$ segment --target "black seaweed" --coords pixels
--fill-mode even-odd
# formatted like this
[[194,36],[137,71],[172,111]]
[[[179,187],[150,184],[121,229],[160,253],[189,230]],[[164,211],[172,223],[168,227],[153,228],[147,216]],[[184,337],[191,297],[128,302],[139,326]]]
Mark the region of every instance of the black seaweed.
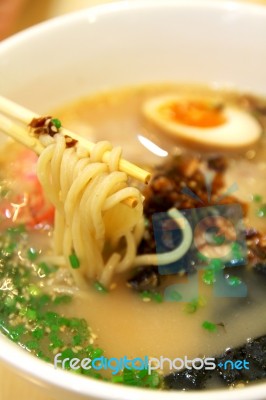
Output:
[[194,369],[190,370],[186,369],[176,373],[172,373],[168,375],[164,378],[164,383],[168,389],[181,390],[197,390],[204,389],[207,377],[206,371],[202,370],[196,370]]
[[[186,369],[179,372],[175,372],[165,376],[164,380],[165,388],[179,390],[198,390],[208,388],[208,382],[218,378],[221,386],[236,384],[242,382],[251,382],[263,379],[266,379],[266,335],[259,338],[249,341],[242,346],[235,348],[226,350],[223,354],[215,358],[215,362],[218,367],[214,370],[193,370]],[[245,359],[249,364],[249,369],[244,369],[240,370],[228,368],[224,369],[223,365],[227,360],[236,361]]]
[[150,266],[152,267],[147,267],[139,269],[128,281],[129,286],[133,289],[138,291],[151,290],[159,286],[160,284],[160,276],[157,267]]

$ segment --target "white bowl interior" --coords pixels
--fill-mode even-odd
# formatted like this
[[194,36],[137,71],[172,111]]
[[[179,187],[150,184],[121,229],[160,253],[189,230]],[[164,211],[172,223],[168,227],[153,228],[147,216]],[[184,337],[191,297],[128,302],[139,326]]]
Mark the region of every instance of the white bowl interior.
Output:
[[262,7],[224,1],[163,0],[149,1],[122,2],[93,8],[43,24],[16,36],[1,45],[0,54],[1,92],[40,112],[54,107],[74,98],[99,90],[105,90],[112,87],[144,82],[164,81],[207,82],[224,86],[231,85],[262,94],[266,93],[265,67],[266,57],[263,40],[266,36],[266,10]]
[[[0,47],[0,79],[1,93],[40,113],[44,112],[81,96],[119,86],[141,83],[169,81],[207,83],[224,87],[231,86],[259,94],[266,94],[266,54],[265,50],[266,30],[266,7],[224,1],[192,0],[152,0],[140,1],[136,0],[96,7],[51,21],[24,32],[2,43]],[[266,383],[236,391],[219,391],[204,393],[158,393],[141,390],[137,392],[130,388],[105,384],[58,371],[26,354],[0,336],[0,343],[6,350],[1,357],[41,386],[56,391],[56,395],[65,399],[94,398],[109,399],[156,399],[160,400],[181,399],[224,399],[263,399],[266,388]]]

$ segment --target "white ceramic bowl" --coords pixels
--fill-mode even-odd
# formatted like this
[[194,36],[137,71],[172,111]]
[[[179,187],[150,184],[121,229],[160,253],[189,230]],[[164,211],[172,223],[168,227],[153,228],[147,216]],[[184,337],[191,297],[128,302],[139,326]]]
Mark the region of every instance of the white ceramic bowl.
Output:
[[[256,93],[266,95],[266,53],[265,49],[266,37],[266,7],[255,5],[213,0],[151,0],[141,1],[136,0],[100,6],[52,20],[21,33],[0,44],[0,93],[9,97],[40,113],[47,111],[68,101],[89,93],[114,87],[138,83],[170,81],[197,82],[210,83],[223,86],[229,85]],[[104,383],[58,370],[35,358],[1,336],[0,341],[1,350],[0,357],[21,375],[49,392],[50,396],[63,400],[94,399],[133,400],[174,400],[262,399],[266,398],[266,383],[259,384],[231,391],[219,390],[204,392],[157,392]]]

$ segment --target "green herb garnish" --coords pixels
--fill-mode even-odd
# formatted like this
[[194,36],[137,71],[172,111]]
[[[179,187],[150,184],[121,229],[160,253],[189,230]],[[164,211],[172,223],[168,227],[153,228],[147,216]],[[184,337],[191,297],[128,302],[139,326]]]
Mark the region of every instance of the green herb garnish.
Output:
[[15,227],[10,227],[7,229],[7,233],[11,234],[12,235],[18,235],[22,233],[25,233],[26,231],[25,227],[22,223],[21,225],[13,226]]
[[48,265],[47,263],[43,262],[42,262],[38,264],[39,270],[38,272],[44,275],[45,276],[46,276],[56,271],[57,271],[58,267],[54,265]]
[[203,253],[199,252],[197,253],[197,257],[199,261],[205,261],[205,262],[209,260],[208,257],[206,257]]
[[41,290],[37,285],[33,284],[29,284],[29,286],[27,288],[28,293],[33,297],[38,296],[41,294]]
[[94,282],[94,285],[93,285],[95,289],[99,292],[103,293],[107,293],[108,291],[106,287],[99,282],[98,281]]
[[184,308],[184,311],[189,314],[195,313],[199,308],[203,307],[207,304],[206,299],[202,296],[197,297],[199,298],[194,299],[190,302],[187,303]]
[[163,301],[163,297],[160,293],[156,292],[154,292],[146,290],[146,291],[141,292],[140,295],[141,296],[143,300],[148,299],[154,301],[158,303],[162,303]]
[[223,267],[224,266],[222,260],[218,258],[215,258],[210,261],[209,266],[211,268],[215,271],[220,271]]
[[208,321],[204,321],[202,324],[202,327],[210,332],[214,332],[217,331],[217,325],[213,323]]
[[[55,271],[58,267],[41,262],[37,264],[36,268],[28,268],[29,260],[34,262],[37,252],[32,247],[28,252],[24,245],[28,242],[27,232],[23,226],[18,226],[7,230],[0,235],[0,280],[9,282],[9,290],[0,290],[0,332],[42,360],[52,363],[56,353],[62,353],[61,359],[68,358],[70,359],[65,365],[70,370],[70,360],[74,358],[82,359],[86,357],[93,359],[100,357],[104,354],[103,349],[96,347],[93,341],[94,337],[85,319],[68,317],[61,313],[68,309],[67,304],[72,301],[72,296],[63,294],[59,295],[44,293],[46,277]],[[107,378],[94,369],[86,370],[79,368],[76,373],[107,381],[119,382],[126,385],[151,388],[161,387],[162,377],[154,370],[150,375],[147,370],[123,370],[115,377]],[[101,292],[107,292],[106,288],[97,281],[94,286]],[[19,250],[27,254],[28,261],[18,257]],[[162,296],[158,293],[153,293],[154,300],[160,302]]]
[[239,286],[242,282],[240,278],[236,276],[229,276],[227,279],[229,285],[232,286]]
[[35,249],[31,247],[30,247],[27,252],[27,256],[30,261],[35,261],[37,259],[38,255],[38,251]]
[[231,252],[232,254],[231,259],[240,260],[243,258],[243,255],[241,251],[241,247],[239,243],[238,242],[234,242],[233,244],[232,242],[231,248]]
[[203,282],[207,284],[208,285],[212,285],[216,281],[215,277],[215,273],[213,269],[208,268],[208,269],[205,270],[202,276],[202,278]]
[[257,215],[259,218],[263,218],[266,217],[266,204],[264,204],[258,209],[257,214]]
[[59,130],[60,129],[62,125],[60,120],[56,118],[52,118],[54,119],[51,119],[51,121],[55,127]]
[[263,201],[263,197],[260,195],[256,194],[255,193],[252,197],[253,202],[259,203]]
[[74,269],[78,269],[80,266],[80,262],[78,258],[75,253],[73,253],[69,256],[69,260],[72,268]]
[[112,381],[118,383],[118,382],[126,384],[126,385],[140,387],[155,388],[159,387],[161,382],[161,378],[159,374],[155,371],[154,372],[153,370],[151,374],[149,374],[148,370],[144,369],[142,370],[138,370],[127,368],[125,368],[122,373],[119,377],[119,379],[117,375]]

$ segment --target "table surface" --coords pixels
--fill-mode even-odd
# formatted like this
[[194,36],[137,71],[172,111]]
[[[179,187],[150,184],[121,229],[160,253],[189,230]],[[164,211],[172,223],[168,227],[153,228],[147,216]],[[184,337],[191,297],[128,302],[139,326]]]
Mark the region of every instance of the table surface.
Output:
[[[51,0],[39,1],[29,0],[17,24],[15,31],[19,31],[44,20],[69,12],[97,4],[111,1],[113,0],[77,0],[71,1],[67,0]],[[24,400],[28,399],[41,400],[53,400],[49,397],[48,397],[37,388],[19,377],[1,363],[0,366],[0,400],[17,400],[15,399]],[[257,2],[266,3],[266,0],[254,0]]]

